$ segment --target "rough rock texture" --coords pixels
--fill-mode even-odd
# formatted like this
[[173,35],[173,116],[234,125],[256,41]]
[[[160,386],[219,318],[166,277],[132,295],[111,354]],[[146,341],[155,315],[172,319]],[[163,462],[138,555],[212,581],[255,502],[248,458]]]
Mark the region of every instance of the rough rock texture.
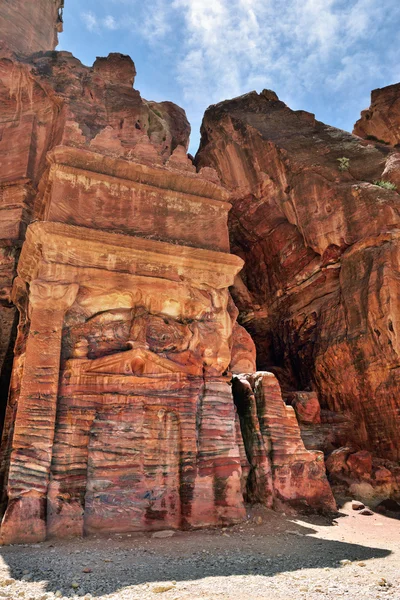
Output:
[[400,144],[400,83],[399,83],[382,88],[373,90],[371,94],[371,104],[369,108],[361,112],[361,117],[355,124],[353,132],[354,134],[373,142],[377,142],[394,146]]
[[[195,526],[234,522],[245,516],[240,486],[240,463],[236,439],[234,406],[227,372],[231,356],[232,319],[228,311],[229,298],[228,287],[241,266],[241,260],[228,254],[184,245],[184,241],[199,246],[199,231],[192,228],[192,239],[177,219],[171,243],[111,233],[116,227],[106,219],[116,201],[114,195],[103,196],[103,205],[107,208],[101,226],[108,232],[59,223],[35,223],[28,227],[12,295],[22,314],[15,352],[14,371],[3,439],[3,462],[7,508],[1,525],[2,542],[41,540],[48,536],[79,535],[96,531],[118,531]],[[222,190],[206,180],[177,171],[142,168],[139,189],[133,188],[132,202],[160,182],[180,180],[175,197],[188,211],[193,204],[219,207],[226,218],[227,204],[209,196],[222,194]],[[163,211],[169,212],[162,186],[150,210],[156,238],[165,238]],[[69,168],[81,167],[82,150],[58,147],[52,156],[55,172],[63,171],[66,155]],[[81,177],[88,183],[91,172],[81,172],[70,181],[69,202],[79,198]],[[118,171],[137,166],[113,159],[115,186],[130,187],[130,182],[115,176]],[[87,153],[84,158],[101,173],[103,155]],[[66,200],[46,184],[50,207]],[[199,183],[202,196],[191,196]],[[80,214],[77,199],[76,218]]]
[[326,462],[326,467],[332,487],[337,493],[350,495],[363,501],[373,508],[391,498],[398,497],[400,488],[400,466],[388,461],[373,457],[369,451],[359,451],[350,447],[340,447],[330,454]]
[[241,429],[248,467],[242,470],[247,476],[244,485],[246,498],[252,502],[261,502],[269,507],[284,502],[296,507],[326,510],[335,510],[336,506],[331,490],[326,478],[323,452],[307,451],[302,440],[294,409],[285,405],[277,378],[271,373],[263,372],[254,374],[236,376],[233,380],[233,393]]
[[[2,357],[8,366],[16,332],[15,305],[20,316],[2,446],[3,509],[2,542],[40,541],[48,536],[80,535],[85,532],[183,527],[235,522],[244,517],[239,451],[236,439],[235,413],[228,370],[231,358],[232,331],[236,318],[228,290],[243,261],[229,254],[226,194],[209,168],[199,175],[186,154],[190,128],[183,110],[170,103],[147,103],[133,87],[136,68],[129,57],[114,54],[96,61],[92,68],[85,67],[68,53],[48,52],[17,60],[8,50],[1,61],[0,174],[2,185]],[[16,276],[16,266],[21,245],[30,221],[37,221],[28,227]]]
[[17,356],[7,423],[14,423],[3,442],[10,460],[7,476],[7,507],[1,530],[3,542],[28,541],[100,531],[118,531],[195,526],[234,522],[245,516],[240,489],[240,462],[236,443],[234,407],[226,371],[229,365],[231,320],[227,311],[228,286],[241,264],[238,258],[230,255],[51,223],[36,223],[29,227],[18,268],[21,298],[25,282],[29,284],[29,313],[23,316],[31,321],[23,352]]
[[62,31],[62,11],[64,4],[64,0],[35,0],[31,1],[21,0],[3,0],[0,4],[0,45],[4,42],[11,50],[21,54],[30,54],[41,51],[52,50],[57,46],[58,40],[57,34]]
[[235,322],[232,334],[232,344],[230,370],[235,374],[248,373],[254,373],[256,370],[256,350],[255,345],[251,337],[245,329],[236,322],[237,310],[235,311]]
[[398,193],[372,184],[379,179],[400,183],[399,154],[384,144],[373,145],[317,122],[310,113],[290,111],[272,92],[254,93],[211,108],[206,114],[197,168],[187,154],[190,127],[183,110],[170,102],[146,102],[134,88],[136,69],[130,57],[114,53],[86,68],[68,52],[53,52],[63,1],[33,3],[3,2],[0,9],[0,385],[3,413],[9,389],[0,456],[3,515],[0,536],[1,543],[32,542],[91,533],[184,528],[236,523],[245,517],[244,500],[276,508],[286,505],[330,512],[336,505],[325,472],[323,453],[327,454],[331,484],[376,501],[400,495],[400,469],[390,461],[400,458],[398,302],[400,295]]
[[[11,299],[12,282],[16,274],[16,265],[27,225],[35,217],[106,228],[125,233],[133,232],[140,215],[140,233],[148,236],[155,233],[159,223],[164,222],[166,231],[158,231],[158,237],[172,236],[171,223],[182,214],[183,207],[193,214],[202,207],[195,195],[210,195],[209,189],[219,197],[214,184],[194,175],[193,196],[179,197],[179,180],[168,167],[154,175],[154,187],[148,187],[146,194],[140,183],[149,168],[145,163],[153,154],[153,164],[162,166],[170,159],[178,169],[182,168],[189,177],[195,171],[185,152],[190,130],[184,111],[171,103],[160,103],[156,113],[133,87],[135,68],[131,58],[114,54],[105,59],[98,59],[92,68],[85,67],[68,53],[49,52],[22,59],[3,49],[0,53],[0,329],[0,369],[1,419],[4,411],[11,370],[12,350],[16,336],[17,314]],[[160,209],[157,223],[152,223],[146,204],[157,201],[159,186],[172,188],[163,192],[167,197],[167,206]],[[49,150],[59,145],[68,146],[70,154],[75,150],[97,148],[96,154],[81,153],[80,159],[61,150],[58,154],[60,165],[56,168],[57,157],[48,155]],[[211,201],[202,211],[208,211],[218,225],[222,225],[219,207],[225,206]],[[126,159],[118,173],[114,171],[116,163],[112,161],[97,167],[96,162],[108,161],[105,154]],[[125,202],[116,212],[114,199],[119,194]],[[83,182],[75,200],[72,182]],[[56,188],[54,195],[63,194],[58,204],[51,199],[51,188]],[[227,248],[227,237],[217,235],[222,247]],[[107,198],[112,199],[108,206],[108,215],[101,210]],[[133,155],[140,156],[141,166],[132,165]],[[166,219],[163,210],[170,211],[170,216]],[[0,32],[8,31],[0,23]],[[103,174],[91,174],[90,169]],[[3,2],[1,11],[9,4]]]
[[317,394],[314,392],[294,392],[287,394],[286,399],[294,409],[299,423],[304,424],[317,424],[321,423],[321,410]]
[[[342,446],[354,437],[354,430],[356,424],[352,415],[348,413],[344,414],[331,411],[327,409],[321,409],[319,414],[320,422],[304,422],[303,418],[304,412],[300,410],[296,414],[299,424],[302,438],[306,448],[310,450],[318,450],[324,452],[326,457],[334,450]],[[304,396],[304,394],[315,396],[315,392],[294,392],[289,394],[290,397]]]
[[353,427],[347,429],[347,438],[341,442],[392,460],[400,459],[400,427],[399,264],[400,232],[399,193],[372,184],[381,178],[387,163],[399,155],[384,145],[370,146],[356,137],[318,122],[311,113],[291,110],[269,90],[259,94],[254,92],[209,108],[203,121],[201,146],[196,159],[198,168],[212,167],[217,170],[223,183],[230,189],[233,206],[229,219],[232,250],[245,260],[245,267],[231,291],[240,312],[239,321],[250,332],[256,345],[258,368],[271,370],[279,377],[283,392],[316,391],[323,411],[338,413],[352,421]]
[[[184,111],[172,103],[160,103],[146,102],[133,87],[136,72],[134,63],[129,56],[114,53],[105,58],[98,58],[92,67],[87,67],[67,52],[44,52],[17,60],[11,55],[5,56],[1,63],[4,92],[8,91],[7,107],[13,118],[7,120],[7,127],[22,128],[27,121],[40,142],[45,140],[46,126],[52,124],[57,144],[90,149],[106,155],[123,157],[131,159],[140,158],[141,163],[148,161],[152,164],[165,164],[178,146],[187,147],[190,130]],[[194,172],[193,167],[185,154],[179,154],[172,160]],[[30,110],[28,101],[39,96],[43,97],[42,106]],[[39,118],[38,109],[44,111],[45,102],[50,105],[46,112],[47,120]],[[25,160],[29,159],[29,166],[39,163],[39,155],[35,157],[21,157]],[[50,122],[55,115],[56,122]]]
[[[235,322],[238,314],[228,290],[244,262],[229,252],[227,191],[220,185],[216,172],[207,166],[198,173],[186,153],[190,128],[183,110],[169,102],[146,102],[133,87],[136,71],[131,58],[116,53],[97,60],[90,69],[67,53],[46,52],[18,59],[8,51],[0,61],[2,108],[0,112],[0,174],[4,201],[1,233],[5,252],[1,265],[4,272],[4,363],[8,364],[15,336],[14,358],[1,452],[1,474],[3,485],[2,543],[28,542],[100,532],[182,528],[235,523],[245,517],[243,492],[247,495],[245,445],[232,393],[231,372],[255,371],[255,345],[246,330]],[[330,510],[334,505],[322,463],[315,453],[305,451],[293,410],[285,407],[275,376],[256,376],[265,462],[271,483],[255,492],[259,501],[271,506],[275,499]],[[15,306],[21,314],[16,332]],[[278,428],[285,429],[286,440],[280,440]],[[316,482],[309,490],[308,475]],[[272,443],[274,454],[265,448]]]

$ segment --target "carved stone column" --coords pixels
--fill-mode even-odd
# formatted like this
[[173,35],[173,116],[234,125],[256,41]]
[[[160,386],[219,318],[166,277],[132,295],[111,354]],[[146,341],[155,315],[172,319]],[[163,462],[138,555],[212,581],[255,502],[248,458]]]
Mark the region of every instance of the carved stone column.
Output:
[[26,354],[14,430],[7,487],[8,505],[1,527],[1,542],[6,543],[42,542],[46,536],[46,498],[52,454],[57,404],[62,330],[65,313],[74,303],[78,290],[78,284],[64,284],[37,280],[31,283],[29,295],[30,329],[26,347]]

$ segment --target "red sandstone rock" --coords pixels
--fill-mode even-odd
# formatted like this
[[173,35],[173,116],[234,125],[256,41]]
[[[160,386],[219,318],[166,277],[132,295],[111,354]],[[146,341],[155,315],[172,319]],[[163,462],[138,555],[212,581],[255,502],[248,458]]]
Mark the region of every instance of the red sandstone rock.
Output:
[[[16,309],[10,302],[12,282],[15,276],[18,257],[27,226],[32,219],[42,218],[98,227],[125,233],[134,233],[202,247],[202,234],[194,222],[194,212],[202,210],[210,247],[228,248],[228,238],[225,225],[228,205],[213,200],[226,197],[220,187],[182,168],[183,158],[159,171],[131,162],[133,153],[141,161],[141,152],[134,149],[145,140],[155,156],[154,165],[165,165],[176,148],[187,147],[190,128],[183,110],[170,103],[160,103],[159,110],[142,100],[139,93],[133,89],[135,68],[131,58],[117,54],[96,61],[92,68],[85,67],[68,53],[44,53],[19,60],[3,47],[0,51],[1,106],[0,119],[0,389],[5,401],[10,378],[13,345],[17,334]],[[0,37],[6,36],[24,21],[25,35],[12,36],[21,55],[29,51],[24,42],[39,44],[34,50],[52,48],[53,44],[41,40],[41,28],[36,29],[37,39],[29,33],[28,23],[36,3],[24,3],[23,9],[16,3],[2,3],[0,10]],[[51,1],[50,13],[42,9],[42,24],[53,37],[53,20],[59,3]],[[61,143],[71,145],[50,158],[48,152]],[[4,27],[3,11],[18,9],[12,16],[7,12],[8,28]],[[189,176],[193,179],[189,195],[184,193]],[[156,202],[159,210],[149,214],[149,203]],[[101,166],[106,159],[109,154],[114,160]],[[197,196],[209,198],[209,202],[202,203]],[[197,241],[189,231],[198,232]],[[145,179],[150,186],[141,185]],[[68,151],[74,153],[68,160]]]
[[351,448],[346,447],[342,447],[333,451],[327,459],[326,462],[326,468],[329,474],[335,475],[341,473],[349,471],[349,465],[347,464],[347,460],[349,456],[352,451]]
[[320,406],[316,392],[292,392],[286,395],[286,401],[292,405],[294,409],[299,422],[305,424],[317,424],[321,423]]
[[355,425],[352,417],[347,413],[338,413],[324,409],[320,409],[320,423],[307,424],[299,422],[302,438],[307,449],[314,450],[319,450],[323,452],[325,456],[329,455],[336,449],[345,446],[347,442],[353,438]]
[[58,42],[58,33],[62,31],[62,9],[64,5],[64,0],[36,0],[32,2],[23,0],[3,0],[0,5],[0,43],[5,42],[11,50],[20,54],[30,54],[41,51],[54,50]]
[[360,451],[355,453],[350,454],[347,460],[347,464],[351,474],[353,476],[360,479],[369,479],[371,475],[372,469],[372,456],[370,452],[366,451]]
[[396,480],[396,475],[398,468],[395,463],[372,457],[370,452],[362,451],[356,451],[350,448],[343,447],[331,452],[326,461],[326,468],[334,491],[337,489],[341,495],[348,494],[365,504],[374,507],[386,499],[399,496]]
[[175,243],[224,251],[230,250],[227,227],[227,216],[230,205],[224,201],[227,197],[225,192],[214,184],[187,173],[165,168],[139,164],[117,158],[106,157],[101,154],[60,145],[48,155],[49,168],[42,178],[41,187],[45,192],[36,201],[36,213],[47,220],[74,224],[92,228],[156,239]]
[[[256,344],[259,368],[274,369],[285,383],[285,392],[312,389],[317,392],[322,409],[349,415],[354,425],[351,435],[343,442],[393,460],[400,459],[399,365],[400,351],[397,334],[399,285],[398,253],[399,249],[399,193],[376,186],[373,182],[382,178],[392,151],[383,145],[367,146],[356,137],[320,123],[311,114],[291,110],[269,93],[253,93],[210,107],[203,118],[201,149],[196,158],[198,168],[211,167],[216,169],[223,184],[231,190],[230,235],[233,251],[245,260],[245,268],[231,293],[240,311],[238,321],[248,330]],[[348,158],[348,170],[341,170],[340,158]]]
[[373,476],[378,485],[384,484],[391,483],[393,479],[393,476],[391,471],[383,466],[378,466],[376,470],[374,471]]
[[361,112],[361,117],[356,123],[354,127],[353,133],[357,135],[373,142],[378,142],[394,146],[400,144],[400,83],[373,90],[371,94],[371,103],[370,108]]
[[230,369],[234,374],[247,373],[252,373],[256,371],[256,351],[255,344],[246,330],[236,322],[233,328],[232,334],[233,342],[231,353],[231,360]]
[[392,183],[400,191],[400,153],[398,152],[390,155],[386,162],[385,168],[382,174],[382,180],[388,182]]
[[359,511],[365,509],[365,505],[362,503],[358,501],[354,501],[353,499],[352,504],[352,510]]
[[[7,363],[16,332],[13,313],[8,314],[11,299],[19,307],[20,317],[2,445],[3,515],[1,534],[2,543],[39,541],[49,537],[65,537],[100,531],[148,530],[235,523],[245,516],[241,486],[241,457],[237,439],[236,418],[229,376],[233,329],[236,318],[228,290],[243,262],[229,253],[226,192],[209,169],[199,176],[186,153],[190,128],[183,110],[170,103],[146,103],[132,87],[136,70],[129,56],[111,55],[86,68],[68,53],[44,53],[18,61],[9,54],[0,61],[2,80],[0,167],[3,253],[2,258],[2,351]],[[28,227],[13,288],[18,252],[31,219],[38,221]],[[251,345],[247,338],[244,350],[237,335],[239,362]],[[245,365],[254,367],[254,347]]]
[[366,508],[360,511],[360,513],[361,515],[366,516],[373,516],[374,512],[367,508]]
[[261,503],[272,508],[274,501],[274,494],[272,474],[272,467],[270,453],[270,448],[264,440],[258,415],[258,406],[250,376],[241,375],[232,379],[233,394],[238,420],[238,436],[240,440],[240,446],[243,445],[244,457],[242,456],[243,477],[242,484],[244,497],[248,502]]
[[228,378],[223,374],[229,367],[232,322],[227,310],[229,298],[227,287],[242,264],[239,258],[225,254],[53,223],[37,223],[29,227],[18,268],[17,286],[29,281],[29,313],[20,313],[30,327],[15,361],[13,391],[9,406],[8,426],[3,441],[3,452],[9,463],[6,488],[8,501],[1,532],[3,542],[30,541],[100,531],[118,531],[195,526],[235,522],[244,517],[239,454],[236,439],[234,407]]
[[307,451],[304,446],[293,408],[284,404],[277,379],[270,373],[263,372],[252,375],[243,375],[233,378],[233,394],[239,418],[243,440],[250,466],[250,470],[247,482],[247,499],[268,505],[280,506],[282,502],[288,503],[297,508],[310,508],[328,511],[335,511],[336,505],[325,474],[325,469],[322,452]]

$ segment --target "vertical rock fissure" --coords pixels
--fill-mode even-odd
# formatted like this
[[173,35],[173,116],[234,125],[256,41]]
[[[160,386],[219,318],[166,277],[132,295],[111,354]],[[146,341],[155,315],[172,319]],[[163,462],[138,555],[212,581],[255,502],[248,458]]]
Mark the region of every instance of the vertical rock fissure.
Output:
[[7,405],[7,404],[12,372],[14,356],[14,347],[18,332],[19,314],[18,310],[15,309],[15,313],[12,324],[10,334],[8,338],[8,345],[4,355],[3,362],[1,367],[0,382],[0,440],[2,436]]

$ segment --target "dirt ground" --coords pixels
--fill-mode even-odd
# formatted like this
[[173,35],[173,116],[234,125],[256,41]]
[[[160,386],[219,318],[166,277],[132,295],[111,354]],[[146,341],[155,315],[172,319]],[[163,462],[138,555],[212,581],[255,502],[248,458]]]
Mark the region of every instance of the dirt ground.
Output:
[[354,600],[387,598],[400,600],[400,520],[377,514],[366,516],[352,510],[350,502],[340,508],[340,516],[332,520],[321,516],[303,517],[289,516],[261,508],[249,509],[247,523],[223,530],[212,529],[189,532],[178,532],[167,538],[155,538],[148,534],[116,535],[109,538],[93,538],[64,542],[48,542],[31,546],[21,545],[0,548],[0,598],[48,599],[61,598],[92,598],[154,600],[158,597],[167,600],[286,600],[343,599]]

